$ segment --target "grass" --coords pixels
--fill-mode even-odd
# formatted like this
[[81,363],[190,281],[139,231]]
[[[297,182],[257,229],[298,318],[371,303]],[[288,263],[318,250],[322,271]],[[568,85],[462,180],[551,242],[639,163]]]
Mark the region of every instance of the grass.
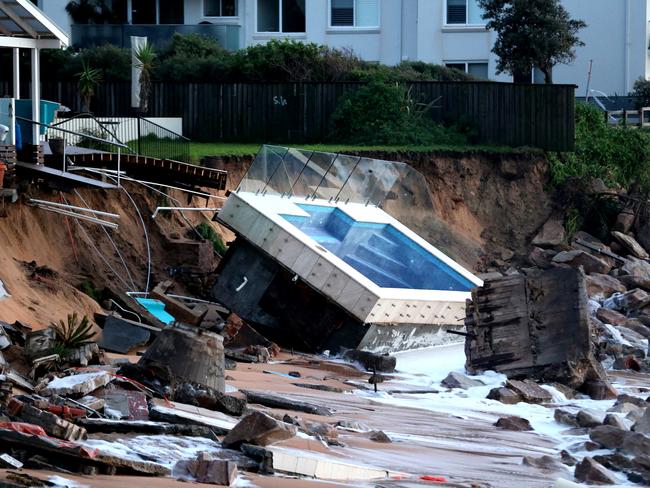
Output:
[[[465,153],[470,152],[510,153],[541,153],[539,149],[525,147],[515,148],[505,146],[471,145],[454,146],[448,145],[420,146],[368,146],[325,144],[314,144],[310,145],[290,145],[294,147],[333,153],[341,152],[378,151],[390,153],[409,152],[426,152],[437,151]],[[191,142],[190,147],[190,155],[192,163],[198,163],[204,156],[238,156],[255,155],[259,150],[261,144],[239,143],[213,143]]]

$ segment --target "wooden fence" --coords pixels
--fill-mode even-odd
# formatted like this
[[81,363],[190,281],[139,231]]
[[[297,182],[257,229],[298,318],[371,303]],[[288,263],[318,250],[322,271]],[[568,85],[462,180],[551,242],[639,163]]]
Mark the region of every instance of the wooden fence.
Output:
[[[156,83],[153,87],[149,115],[156,117],[183,117],[183,134],[193,140],[288,143],[323,142],[328,138],[331,117],[343,95],[360,87],[362,83],[284,83],[188,84]],[[513,146],[528,146],[557,151],[573,151],[575,127],[575,101],[573,85],[520,85],[492,82],[415,82],[408,85],[414,98],[425,103],[436,101],[430,113],[435,120],[449,124],[461,121],[476,127],[476,143]],[[99,116],[122,116],[130,114],[130,83],[106,83],[100,85],[92,104],[92,111]],[[45,99],[58,101],[76,111],[81,108],[75,82],[43,82],[41,95]],[[0,89],[9,90],[0,83]]]

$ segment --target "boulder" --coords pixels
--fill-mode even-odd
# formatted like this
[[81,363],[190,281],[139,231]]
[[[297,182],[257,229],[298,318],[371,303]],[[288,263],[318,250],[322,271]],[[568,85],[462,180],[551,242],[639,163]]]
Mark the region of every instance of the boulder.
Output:
[[369,436],[369,439],[375,442],[382,443],[391,443],[392,441],[390,437],[382,431],[378,430],[380,431],[372,431]]
[[628,275],[618,276],[618,280],[629,289],[640,288],[646,291],[650,291],[650,276]]
[[484,386],[483,382],[478,380],[472,379],[465,375],[457,372],[450,372],[447,377],[443,379],[441,383],[445,386],[449,388],[453,388],[468,389],[474,387],[480,386]]
[[596,311],[596,317],[604,323],[614,325],[621,325],[627,321],[627,317],[619,312],[614,310],[602,307]]
[[632,319],[627,319],[623,324],[619,324],[631,330],[632,330],[649,340],[650,336],[650,327],[643,324],[640,320],[634,318]]
[[562,464],[569,466],[575,466],[578,462],[578,460],[566,450],[562,450],[560,453],[561,460]]
[[576,415],[562,409],[556,409],[554,412],[554,418],[556,422],[570,426],[575,427],[579,426]]
[[580,427],[592,428],[601,425],[604,417],[598,413],[590,410],[580,410],[576,416],[576,419]]
[[242,418],[226,436],[223,440],[223,445],[227,447],[239,445],[245,443],[262,446],[266,446],[284,440],[294,437],[297,432],[296,427],[276,420],[269,416],[259,411],[254,412]]
[[552,401],[552,395],[546,390],[542,388],[532,380],[527,379],[522,381],[518,380],[508,380],[505,386],[521,396],[526,403],[546,403]]
[[520,417],[514,416],[500,417],[494,425],[501,429],[515,431],[529,431],[533,430],[532,426],[528,420]]
[[609,413],[605,417],[603,423],[606,426],[612,426],[625,431],[629,430],[627,425],[619,415]]
[[622,454],[618,453],[613,454],[601,455],[594,456],[594,460],[609,469],[615,471],[624,471],[630,469],[632,466],[632,462],[627,457]]
[[624,439],[622,447],[622,451],[628,454],[636,456],[645,455],[650,452],[650,437],[639,432],[628,432]]
[[632,237],[621,232],[617,231],[613,231],[612,234],[615,239],[631,254],[636,257],[640,259],[647,259],[650,257],[644,248]]
[[618,481],[613,473],[590,457],[586,457],[576,466],[575,473],[575,477],[578,481],[590,484],[603,485],[617,485]]
[[544,470],[549,470],[556,471],[564,469],[561,462],[552,456],[545,455],[537,458],[530,456],[525,456],[523,459],[523,464],[535,467]]
[[612,365],[612,369],[617,370],[624,370],[641,371],[641,365],[635,356],[631,355],[625,355],[617,358]]
[[557,218],[550,218],[543,226],[534,238],[532,242],[533,246],[548,247],[560,246],[565,240],[566,234],[562,221]]
[[620,267],[620,271],[621,275],[628,275],[647,278],[650,274],[650,263],[632,256],[625,259],[624,264]]
[[615,406],[622,403],[630,403],[638,407],[643,408],[650,407],[650,401],[647,399],[637,397],[632,395],[626,394],[618,395],[617,400]]
[[515,404],[523,401],[523,398],[519,394],[515,392],[510,389],[503,387],[499,387],[497,388],[493,388],[488,394],[486,398],[499,401],[505,404]]
[[644,413],[642,417],[633,425],[632,429],[633,431],[645,434],[650,434],[650,408],[646,408]]
[[606,274],[594,273],[586,276],[587,292],[590,297],[608,298],[615,293],[623,293],[627,291],[627,287],[616,278]]
[[223,459],[214,458],[209,452],[200,452],[195,460],[183,460],[176,463],[171,474],[178,479],[184,481],[194,480],[199,483],[203,483],[224,486],[230,486],[234,485],[238,475],[236,462]]
[[534,247],[528,257],[528,260],[531,265],[544,269],[548,268],[552,265],[552,261],[553,257],[557,254],[557,252],[549,249],[543,249],[539,247]]
[[608,425],[600,425],[589,430],[589,436],[592,441],[608,449],[617,449],[622,447],[627,431],[619,428]]
[[586,274],[596,273],[603,274],[607,274],[611,269],[611,265],[599,258],[591,254],[581,250],[573,250],[571,251],[562,251],[553,257],[552,261],[557,264],[562,264],[577,268],[582,266]]

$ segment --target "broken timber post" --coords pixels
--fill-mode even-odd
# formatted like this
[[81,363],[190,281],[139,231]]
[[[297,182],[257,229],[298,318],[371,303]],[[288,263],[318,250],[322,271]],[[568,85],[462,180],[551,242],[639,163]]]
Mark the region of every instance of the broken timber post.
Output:
[[465,323],[468,335],[465,342],[466,368],[471,373],[488,370],[493,370],[504,373],[510,378],[531,377],[546,381],[557,381],[573,388],[591,389],[587,383],[602,382],[609,387],[604,370],[592,355],[585,275],[581,269],[559,268],[547,270],[534,270],[488,282],[482,287],[472,290],[472,300],[467,302]]

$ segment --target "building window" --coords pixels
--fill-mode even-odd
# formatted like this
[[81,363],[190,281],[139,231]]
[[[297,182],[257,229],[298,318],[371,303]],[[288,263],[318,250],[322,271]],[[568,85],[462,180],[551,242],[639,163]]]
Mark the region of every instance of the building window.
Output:
[[478,5],[477,0],[446,0],[446,23],[456,25],[484,25],[485,21],[482,19],[483,11]]
[[330,0],[330,23],[331,27],[359,27],[363,28],[374,27],[379,27],[379,0]]
[[487,80],[488,78],[488,62],[449,62],[444,64],[448,68],[455,69],[468,74],[478,79]]
[[257,0],[257,32],[305,33],[305,0]]
[[203,7],[203,13],[204,17],[233,17],[237,16],[237,0],[204,0]]

